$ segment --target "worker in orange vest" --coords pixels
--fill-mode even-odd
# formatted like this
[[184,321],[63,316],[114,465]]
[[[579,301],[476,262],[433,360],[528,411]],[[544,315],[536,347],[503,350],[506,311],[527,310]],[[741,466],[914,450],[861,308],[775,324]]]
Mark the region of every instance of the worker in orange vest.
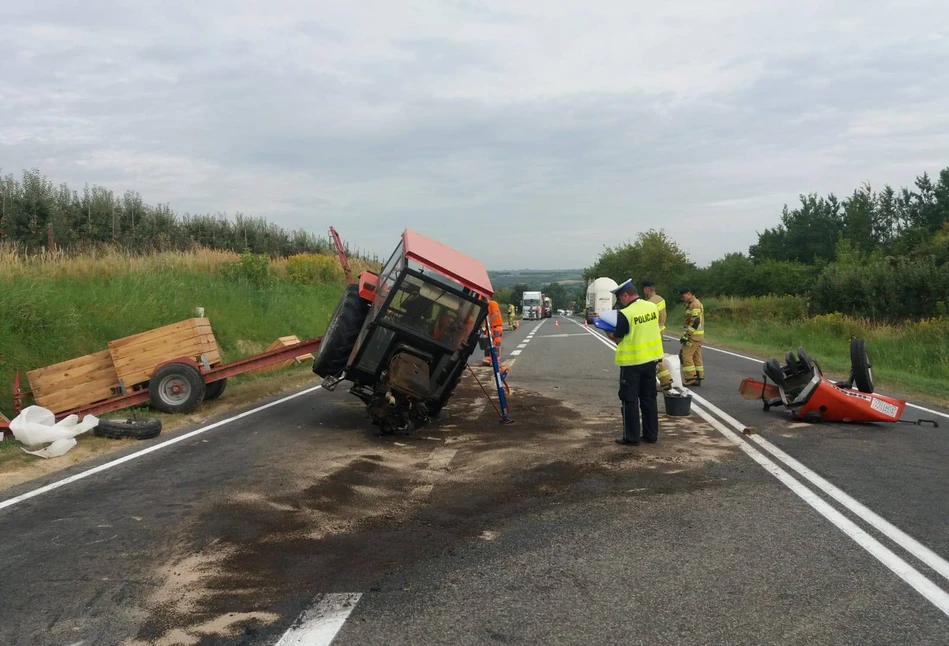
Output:
[[[499,360],[501,356],[501,340],[504,324],[503,318],[499,304],[495,300],[490,300],[488,304],[488,323],[491,336],[491,340],[497,352]],[[491,365],[490,348],[485,350],[484,365]]]

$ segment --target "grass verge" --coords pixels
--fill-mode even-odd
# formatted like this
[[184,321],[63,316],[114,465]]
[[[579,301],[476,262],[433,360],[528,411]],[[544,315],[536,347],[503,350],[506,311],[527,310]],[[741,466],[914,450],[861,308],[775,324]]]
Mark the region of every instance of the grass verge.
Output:
[[[767,358],[783,358],[786,352],[802,347],[818,361],[825,373],[841,380],[850,373],[849,343],[852,336],[859,336],[867,341],[874,373],[875,386],[879,391],[949,407],[949,390],[945,387],[949,379],[949,345],[944,340],[945,321],[910,322],[900,325],[874,325],[866,321],[838,315],[824,315],[804,319],[782,320],[780,316],[736,317],[730,313],[717,317],[715,299],[707,299],[706,304],[708,343],[713,346],[743,351]],[[676,334],[681,328],[683,309],[681,304],[669,307],[669,334]],[[748,376],[759,377],[760,369],[749,362]]]

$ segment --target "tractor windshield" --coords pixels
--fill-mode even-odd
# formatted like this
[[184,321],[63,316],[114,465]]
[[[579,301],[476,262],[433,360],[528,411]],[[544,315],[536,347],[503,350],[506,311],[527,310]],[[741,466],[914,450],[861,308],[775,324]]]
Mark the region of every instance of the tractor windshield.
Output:
[[452,293],[446,287],[412,274],[407,274],[400,283],[382,320],[437,342],[452,349],[458,348],[469,336],[479,315],[480,306],[478,301]]

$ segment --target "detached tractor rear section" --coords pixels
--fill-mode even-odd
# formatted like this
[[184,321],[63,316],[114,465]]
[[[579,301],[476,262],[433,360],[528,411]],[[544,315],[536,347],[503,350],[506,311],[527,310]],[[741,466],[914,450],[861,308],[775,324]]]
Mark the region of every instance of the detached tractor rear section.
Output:
[[[323,378],[323,387],[332,391],[343,381],[351,382],[350,392],[365,403],[372,422],[385,433],[414,430],[436,417],[452,395],[470,356],[476,347],[493,290],[484,265],[478,261],[407,228],[400,242],[380,273],[364,272],[345,290],[329,322],[313,364],[313,372]],[[349,267],[335,231],[331,230],[344,266]]]
[[762,366],[763,382],[748,378],[742,381],[738,391],[744,398],[750,400],[761,400],[765,411],[775,407],[787,407],[794,419],[809,422],[899,422],[907,402],[899,399],[874,393],[873,372],[865,341],[858,338],[851,341],[851,372],[847,381],[835,382],[824,376],[818,363],[801,347],[796,353],[788,352],[782,364],[776,359],[767,360]]

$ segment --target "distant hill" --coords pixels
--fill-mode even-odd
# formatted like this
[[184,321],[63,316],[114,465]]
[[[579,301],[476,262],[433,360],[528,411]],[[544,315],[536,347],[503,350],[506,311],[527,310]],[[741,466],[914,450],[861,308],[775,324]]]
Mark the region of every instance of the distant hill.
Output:
[[488,274],[495,289],[506,287],[511,287],[517,284],[525,284],[536,288],[553,283],[560,283],[566,286],[583,284],[583,269],[549,270],[520,269],[522,270],[489,270]]

